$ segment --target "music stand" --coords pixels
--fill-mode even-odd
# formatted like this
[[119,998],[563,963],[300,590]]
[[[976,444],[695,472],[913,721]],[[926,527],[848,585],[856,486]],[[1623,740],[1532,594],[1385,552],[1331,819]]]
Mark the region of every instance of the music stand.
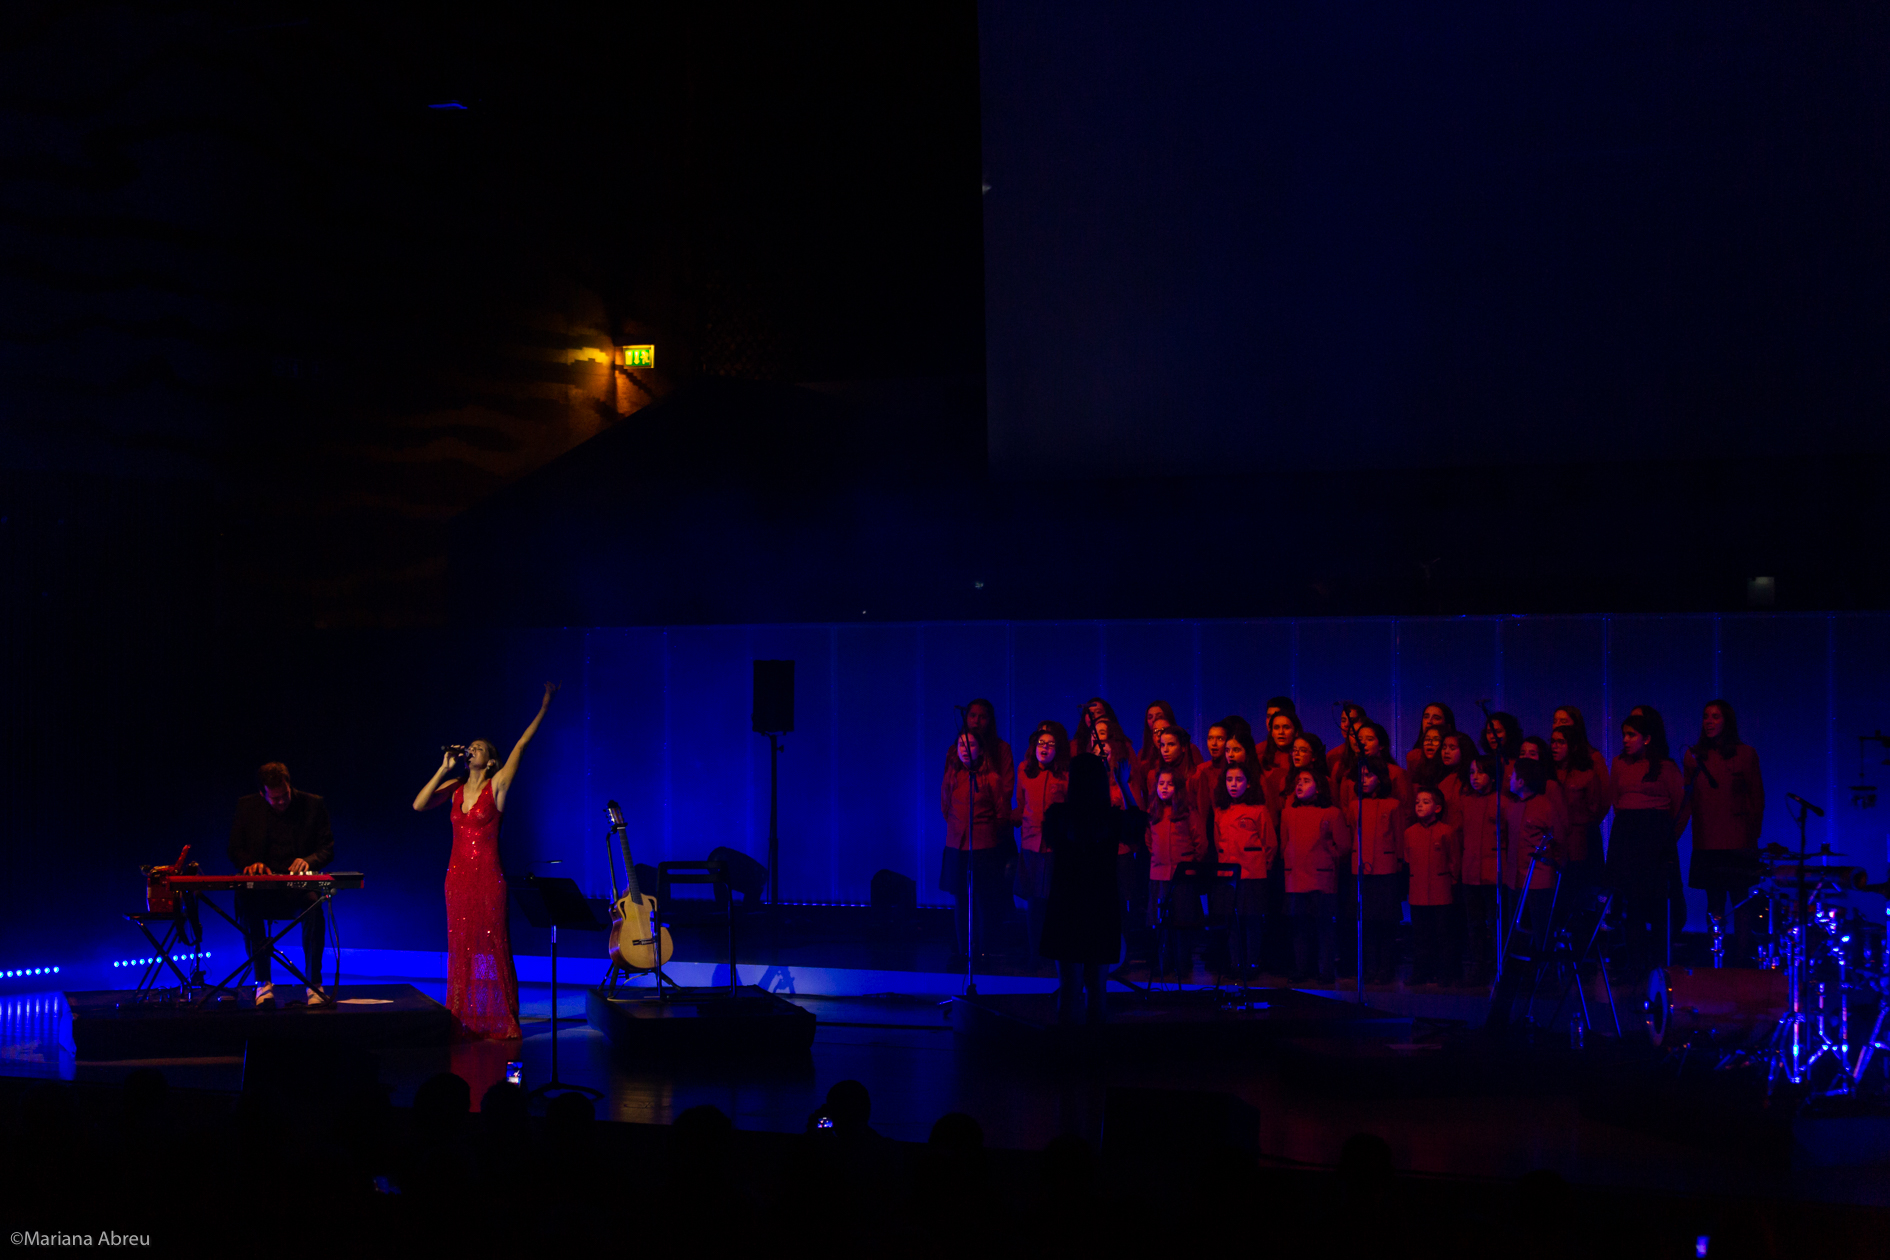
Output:
[[551,1079],[529,1092],[528,1097],[536,1097],[555,1090],[582,1093],[594,1098],[603,1098],[603,1092],[594,1088],[562,1082],[558,1075],[558,928],[606,932],[610,926],[607,913],[600,914],[601,899],[586,898],[573,878],[527,876],[522,883],[514,886],[513,893],[531,926],[550,929],[551,987],[550,1036],[551,1042]]

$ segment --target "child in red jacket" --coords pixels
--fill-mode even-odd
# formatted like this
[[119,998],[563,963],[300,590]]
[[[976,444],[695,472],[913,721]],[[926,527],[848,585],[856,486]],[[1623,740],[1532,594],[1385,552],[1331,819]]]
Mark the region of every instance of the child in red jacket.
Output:
[[1344,823],[1352,848],[1352,873],[1359,882],[1357,894],[1362,907],[1364,956],[1360,968],[1362,983],[1387,984],[1394,982],[1397,966],[1396,929],[1401,917],[1402,838],[1408,820],[1404,803],[1394,787],[1392,769],[1381,754],[1371,751],[1358,761],[1358,794],[1343,806]]
[[1018,828],[1019,851],[1013,893],[1025,901],[1030,957],[1037,957],[1049,889],[1051,855],[1042,848],[1042,819],[1049,806],[1067,800],[1069,771],[1068,736],[1059,722],[1046,720],[1038,725],[1026,750],[1026,759],[1016,772],[1013,824]]
[[1445,817],[1443,789],[1435,786],[1420,786],[1414,790],[1414,821],[1405,829],[1401,854],[1409,873],[1408,901],[1412,928],[1412,966],[1409,979],[1411,985],[1436,983],[1447,977],[1454,980],[1457,970],[1454,944],[1457,933],[1450,931],[1456,880],[1461,860],[1461,836]]
[[[1338,860],[1347,852],[1343,818],[1332,804],[1324,776],[1310,767],[1295,771],[1291,800],[1283,810],[1280,833],[1288,914],[1293,925],[1294,983],[1299,985],[1316,976],[1323,985],[1334,984],[1336,934],[1334,916]],[[1317,973],[1311,967],[1317,942]]]
[[1173,972],[1178,983],[1187,979],[1192,969],[1192,934],[1201,924],[1199,895],[1191,880],[1177,878],[1177,867],[1204,859],[1203,821],[1194,809],[1187,785],[1186,765],[1157,766],[1148,787],[1149,892],[1146,924],[1159,932],[1159,970]]
[[1215,831],[1219,863],[1240,867],[1229,937],[1229,967],[1242,977],[1257,974],[1260,967],[1265,916],[1269,900],[1269,883],[1279,845],[1272,817],[1263,800],[1257,776],[1244,765],[1228,766],[1216,794]]

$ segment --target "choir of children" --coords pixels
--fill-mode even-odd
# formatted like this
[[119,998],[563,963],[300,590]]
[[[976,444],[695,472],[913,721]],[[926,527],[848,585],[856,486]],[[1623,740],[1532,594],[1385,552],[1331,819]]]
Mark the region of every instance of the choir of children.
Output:
[[[1240,977],[1283,972],[1295,982],[1334,980],[1340,964],[1339,921],[1363,920],[1364,956],[1356,961],[1366,983],[1391,983],[1399,970],[1398,927],[1409,907],[1410,983],[1487,983],[1495,973],[1500,945],[1512,927],[1541,940],[1555,916],[1596,907],[1607,890],[1623,931],[1622,974],[1643,975],[1684,916],[1677,844],[1690,822],[1694,832],[1690,883],[1708,892],[1711,914],[1722,919],[1750,882],[1764,805],[1757,753],[1740,741],[1734,709],[1722,699],[1706,705],[1699,740],[1676,762],[1658,712],[1639,706],[1621,723],[1621,753],[1608,762],[1573,705],[1554,709],[1548,736],[1527,735],[1515,714],[1490,712],[1477,736],[1458,730],[1449,705],[1425,705],[1416,739],[1399,764],[1387,731],[1356,704],[1339,712],[1339,744],[1329,753],[1284,696],[1269,700],[1261,736],[1238,714],[1211,723],[1199,748],[1165,701],[1145,705],[1141,748],[1131,745],[1113,708],[1099,696],[1084,704],[1074,736],[1053,720],[1038,723],[1015,767],[989,701],[975,700],[947,759],[940,797],[947,836],[939,883],[958,899],[960,950],[1009,908],[1009,892],[1024,901],[1034,954],[1055,855],[1043,839],[1043,814],[1067,795],[1071,756],[1094,752],[1108,765],[1111,805],[1133,817],[1116,859],[1125,940],[1147,934],[1152,962],[1182,978],[1191,971],[1198,926],[1219,925],[1208,950],[1215,971]],[[1735,955],[1747,945],[1744,921],[1731,932]],[[975,926],[965,916],[972,899],[980,902]]]

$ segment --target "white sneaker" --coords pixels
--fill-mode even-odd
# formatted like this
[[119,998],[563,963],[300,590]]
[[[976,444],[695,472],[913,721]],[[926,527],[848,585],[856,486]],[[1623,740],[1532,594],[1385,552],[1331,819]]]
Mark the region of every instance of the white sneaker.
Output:
[[310,1006],[321,1006],[332,1005],[334,1001],[333,997],[326,996],[318,989],[311,987],[306,990],[306,1003]]
[[257,985],[255,993],[255,1006],[260,1007],[273,1007],[275,1003],[272,983]]

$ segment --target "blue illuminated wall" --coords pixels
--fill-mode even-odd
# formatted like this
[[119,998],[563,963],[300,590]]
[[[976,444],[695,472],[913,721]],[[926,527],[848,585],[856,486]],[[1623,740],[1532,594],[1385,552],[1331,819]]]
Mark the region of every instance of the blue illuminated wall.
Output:
[[[1760,752],[1768,793],[1765,837],[1790,840],[1784,793],[1795,790],[1831,811],[1810,833],[1883,873],[1890,801],[1875,811],[1852,806],[1860,734],[1890,725],[1890,614],[1207,621],[1018,622],[650,627],[442,632],[328,631],[270,647],[262,660],[228,660],[222,695],[207,695],[202,740],[171,740],[138,807],[54,814],[19,850],[42,856],[48,875],[34,886],[45,914],[106,958],[148,953],[117,917],[141,896],[136,863],[168,860],[185,840],[220,871],[233,798],[253,789],[253,767],[278,756],[291,764],[298,786],[327,795],[337,834],[337,866],[368,872],[367,888],[340,901],[343,945],[439,950],[446,930],[440,889],[450,847],[448,815],[409,810],[445,742],[487,737],[508,746],[532,714],[543,679],[565,686],[521,769],[503,837],[507,871],[570,874],[594,892],[605,889],[602,803],[613,796],[627,806],[638,861],[703,856],[717,844],[766,853],[768,744],[748,729],[752,659],[797,661],[797,721],[780,762],[784,897],[796,901],[865,901],[871,875],[883,866],[917,876],[923,901],[937,902],[938,776],[958,718],[954,706],[980,694],[993,700],[1013,746],[1042,717],[1070,723],[1085,697],[1104,694],[1131,720],[1152,699],[1168,699],[1192,731],[1230,710],[1254,717],[1272,693],[1292,694],[1312,728],[1331,738],[1333,700],[1358,699],[1406,746],[1425,702],[1441,698],[1467,723],[1485,696],[1541,733],[1557,704],[1582,707],[1599,743],[1633,704],[1650,703],[1666,714],[1676,745],[1693,741],[1702,702],[1721,694],[1737,705],[1744,735]],[[36,935],[8,947],[18,963],[59,962]],[[514,919],[516,949],[542,954],[544,936]],[[212,933],[217,955],[237,944]]]
[[[749,732],[750,661],[763,656],[797,661],[797,724],[780,762],[784,898],[864,901],[872,872],[885,866],[918,876],[924,898],[937,901],[938,776],[957,721],[955,705],[980,694],[993,700],[1012,745],[1042,717],[1070,723],[1085,697],[1103,694],[1128,718],[1156,698],[1169,700],[1193,731],[1229,711],[1259,715],[1269,694],[1291,693],[1311,726],[1331,738],[1333,700],[1359,700],[1406,746],[1425,702],[1442,699],[1468,724],[1482,696],[1544,733],[1553,707],[1574,703],[1588,715],[1596,740],[1612,750],[1618,720],[1635,704],[1650,703],[1667,716],[1676,747],[1693,739],[1702,702],[1723,695],[1739,709],[1744,737],[1760,751],[1768,792],[1765,837],[1785,842],[1792,831],[1783,793],[1794,790],[1831,810],[1811,838],[1860,855],[1880,874],[1890,814],[1852,808],[1849,791],[1859,769],[1856,734],[1890,726],[1890,616],[1571,617],[768,626],[574,630],[527,637],[569,687],[525,770],[510,824],[512,862],[560,855],[586,884],[604,884],[598,806],[613,795],[629,806],[638,860],[699,856],[720,843],[765,854],[768,776],[766,740]],[[513,693],[530,699],[521,660]]]

